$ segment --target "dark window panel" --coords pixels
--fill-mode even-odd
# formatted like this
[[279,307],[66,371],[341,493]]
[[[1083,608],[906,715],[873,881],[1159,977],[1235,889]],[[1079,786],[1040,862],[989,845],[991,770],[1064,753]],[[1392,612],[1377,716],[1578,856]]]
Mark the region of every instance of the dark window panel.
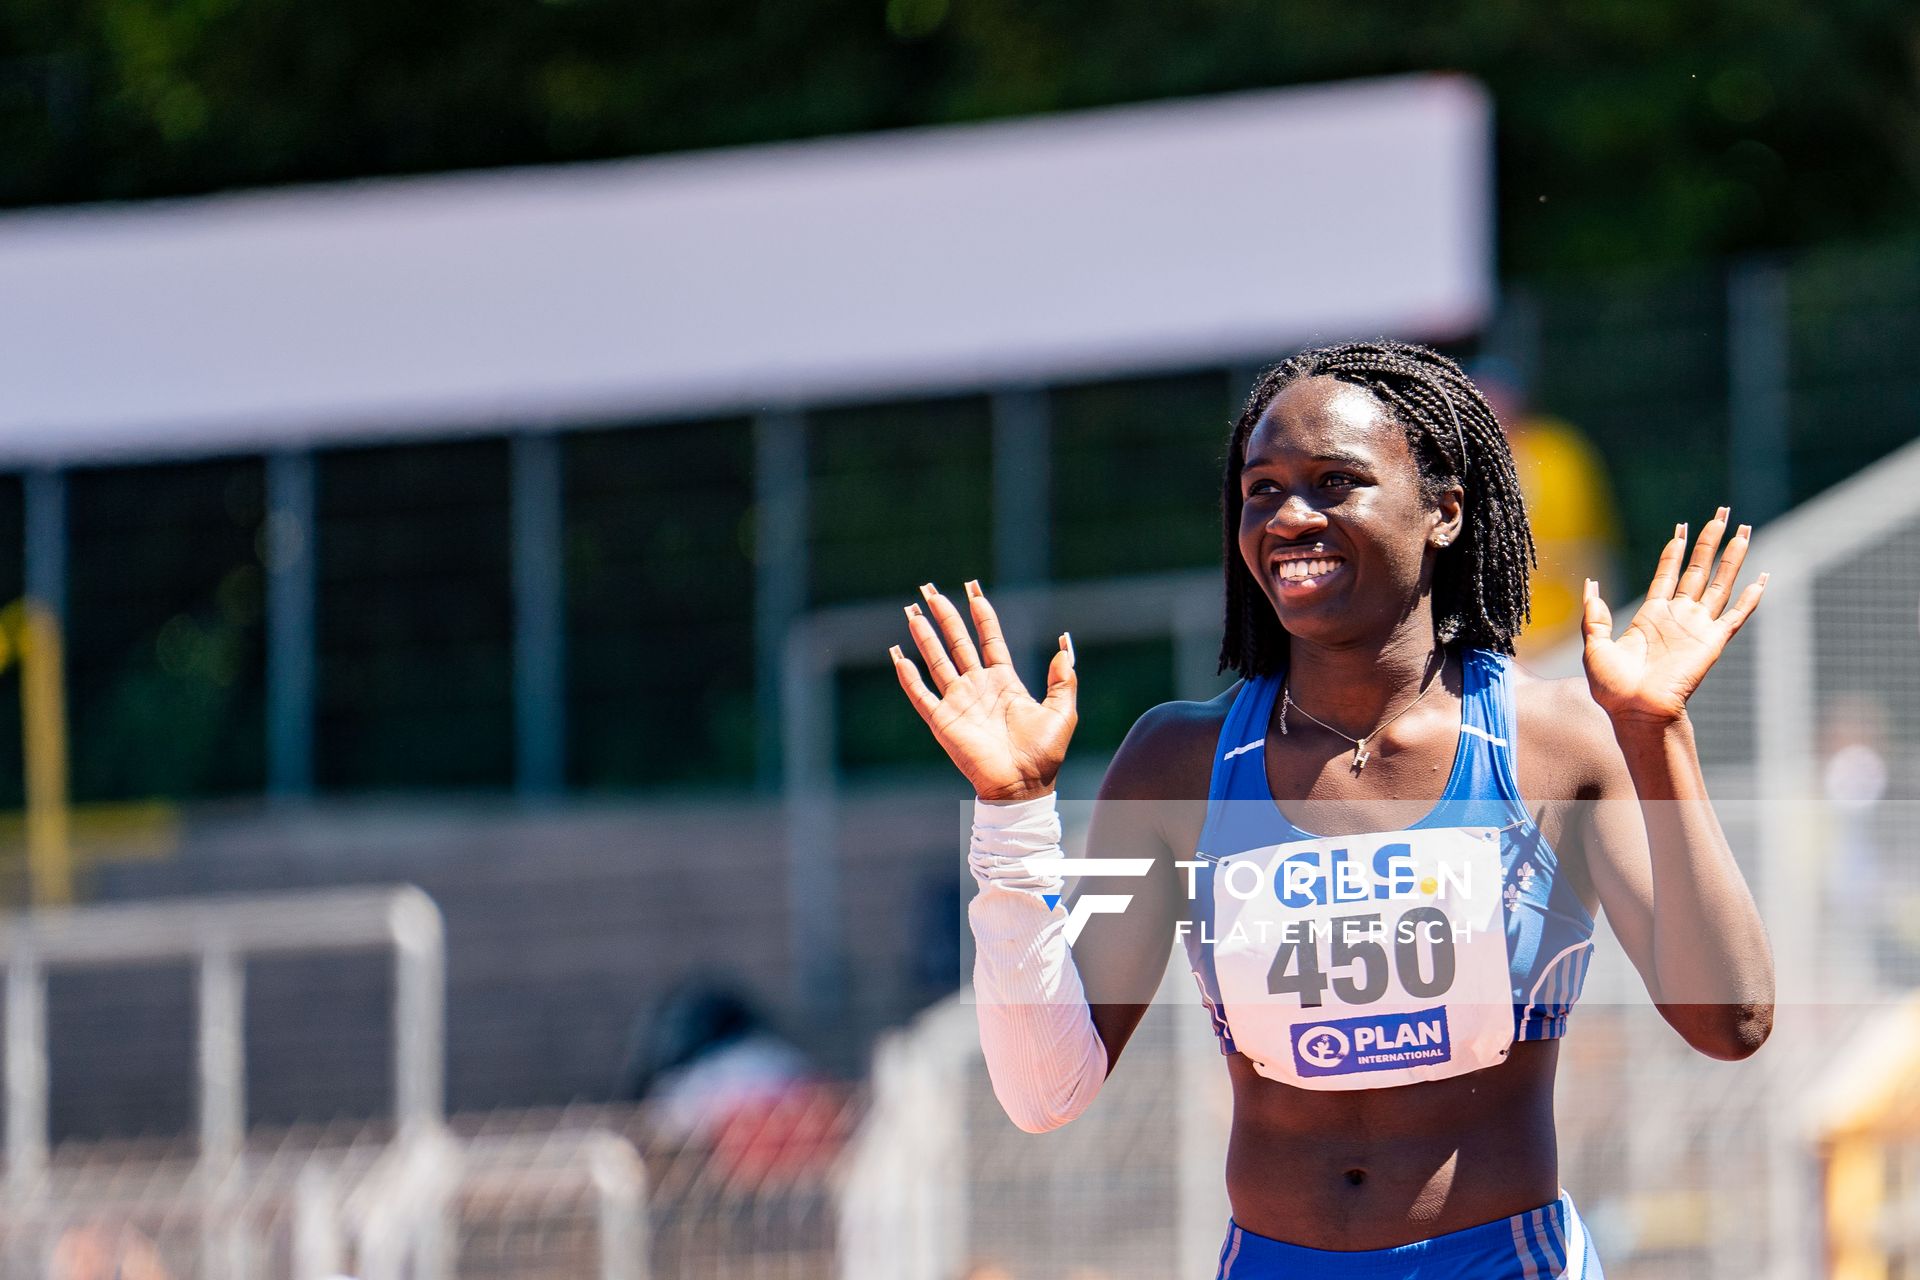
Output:
[[[834,695],[839,728],[836,763],[843,774],[862,774],[866,780],[880,780],[891,774],[960,776],[903,693],[890,666],[864,665],[841,668],[836,674]],[[925,665],[907,642],[903,626],[899,641],[925,673]]]
[[508,445],[502,438],[326,452],[317,457],[317,654],[316,769],[318,785],[330,789],[506,787],[512,779],[512,700]]
[[967,578],[979,578],[991,585],[991,409],[984,396],[833,409],[809,415],[809,449],[812,605],[897,598],[902,605],[917,598],[917,585],[930,580],[956,596]]
[[1054,577],[1060,581],[1218,566],[1221,554],[1219,495],[1226,440],[1233,419],[1232,386],[1224,372],[1208,372],[1069,387],[1053,391]]
[[[917,585],[930,580],[958,600],[965,580],[978,577],[992,590],[992,408],[984,396],[841,408],[810,415],[809,451],[812,607],[878,599],[905,604],[919,599]],[[835,683],[838,760],[846,769],[938,767],[944,759],[901,694],[889,668],[858,668],[840,672]],[[908,640],[903,617],[898,628],[874,638],[875,654],[884,653],[887,643]]]
[[66,638],[73,796],[80,801],[151,797],[188,798],[259,790],[264,778],[264,576],[257,549],[263,506],[264,469],[259,459],[249,457],[152,466],[81,469],[68,473],[68,567]]
[[1116,750],[1136,720],[1152,706],[1175,698],[1173,641],[1159,638],[1110,642],[1082,641],[1076,636],[1075,651],[1080,680],[1077,703],[1079,718],[1071,750],[1079,759],[1104,758]]
[[1920,375],[1913,353],[1920,348],[1920,255],[1909,249],[1829,254],[1789,273],[1789,356],[1791,498],[1802,502],[1914,440],[1920,416]]
[[735,784],[751,779],[754,766],[754,576],[752,556],[753,436],[750,422],[731,420],[642,426],[569,435],[564,442],[569,778],[579,786],[622,789],[684,783]]
[[[1536,294],[1540,308],[1539,372],[1530,399],[1534,411],[1564,419],[1585,433],[1606,461],[1620,513],[1631,584],[1621,590],[1624,599],[1638,591],[1676,521],[1688,520],[1697,527],[1728,497],[1725,278],[1716,270],[1660,278],[1543,289]],[[1684,449],[1687,466],[1674,466],[1675,448]]]

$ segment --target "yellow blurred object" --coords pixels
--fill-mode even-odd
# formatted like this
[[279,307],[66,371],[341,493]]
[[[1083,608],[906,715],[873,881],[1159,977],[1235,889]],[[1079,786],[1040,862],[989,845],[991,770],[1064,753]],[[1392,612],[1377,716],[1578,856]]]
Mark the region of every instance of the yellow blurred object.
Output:
[[71,904],[74,894],[74,868],[84,851],[76,846],[81,840],[93,847],[92,857],[107,852],[118,858],[166,857],[176,850],[179,838],[178,815],[173,806],[158,802],[96,804],[76,813],[69,798],[67,723],[65,709],[63,644],[56,617],[39,603],[23,598],[0,609],[0,671],[20,665],[26,807],[21,815],[0,814],[0,850],[24,843],[30,899],[35,906]]
[[1827,1073],[1813,1091],[1808,1104],[1821,1161],[1827,1272],[1836,1280],[1886,1280],[1895,1275],[1910,1275],[1920,1256],[1920,1244],[1909,1227],[1904,1233],[1889,1229],[1902,1215],[1896,1201],[1898,1156],[1920,1146],[1920,995],[1879,1013],[1867,1031],[1835,1055]]
[[1540,563],[1532,581],[1532,621],[1516,644],[1521,657],[1544,652],[1578,634],[1582,580],[1591,576],[1618,594],[1626,585],[1616,581],[1620,560],[1620,535],[1610,486],[1600,454],[1576,428],[1559,419],[1527,415],[1506,426]]
[[[68,804],[70,843],[74,865],[77,870],[96,860],[141,861],[165,859],[177,853],[181,842],[181,816],[177,805],[163,800],[74,803]],[[23,811],[0,812],[0,861],[24,854],[28,818]]]
[[1671,1250],[1698,1250],[1709,1246],[1710,1204],[1705,1192],[1666,1187],[1659,1192],[1634,1196],[1628,1201],[1636,1248],[1652,1252]]
[[1826,1208],[1827,1249],[1833,1280],[1886,1280],[1890,1273],[1890,1261],[1876,1239],[1879,1210],[1885,1192],[1887,1165],[1884,1151],[1877,1142],[1857,1137],[1835,1142],[1826,1152],[1823,1195]]
[[17,660],[21,671],[21,698],[24,738],[27,852],[32,902],[39,906],[71,903],[73,886],[69,823],[66,724],[62,641],[56,618],[39,602],[22,598],[0,610],[0,670]]

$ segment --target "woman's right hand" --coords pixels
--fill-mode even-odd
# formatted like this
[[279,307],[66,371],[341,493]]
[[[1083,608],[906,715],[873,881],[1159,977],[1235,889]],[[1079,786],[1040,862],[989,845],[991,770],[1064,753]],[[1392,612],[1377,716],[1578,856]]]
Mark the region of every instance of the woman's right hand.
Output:
[[1070,637],[1064,632],[1049,667],[1045,699],[1033,700],[1015,670],[996,615],[976,582],[968,582],[966,593],[980,644],[977,652],[959,611],[929,583],[921,588],[932,622],[916,604],[905,607],[910,633],[926,664],[937,694],[926,686],[916,665],[895,644],[890,650],[897,678],[911,703],[982,800],[1006,804],[1050,793],[1077,721],[1077,684]]

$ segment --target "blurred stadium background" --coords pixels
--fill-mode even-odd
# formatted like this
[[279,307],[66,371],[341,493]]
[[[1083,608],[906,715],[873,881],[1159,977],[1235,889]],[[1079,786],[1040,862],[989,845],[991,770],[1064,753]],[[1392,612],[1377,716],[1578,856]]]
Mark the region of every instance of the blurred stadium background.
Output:
[[1692,1057],[1644,1004],[1618,951],[1600,960],[1561,1066],[1562,1166],[1614,1276],[1899,1277],[1920,1261],[1920,881],[1905,851],[1920,811],[1920,451],[1920,19],[1895,3],[1395,6],[1219,3],[1113,11],[927,0],[791,8],[556,0],[488,6],[29,0],[0,9],[0,593],[0,833],[7,1115],[0,1268],[16,1277],[968,1277],[1208,1275],[1223,1225],[1224,1080],[1196,1008],[1158,1006],[1100,1105],[1058,1135],[1017,1134],[988,1093],[960,983],[963,789],[900,699],[883,656],[917,583],[981,577],[1025,639],[1075,630],[1084,696],[1068,791],[1086,795],[1134,716],[1156,701],[1217,690],[1217,472],[1226,425],[1257,368],[1308,342],[1384,332],[1440,344],[1500,388],[1550,541],[1530,662],[1571,671],[1556,591],[1596,566],[1619,610],[1669,527],[1731,500],[1775,586],[1696,709],[1716,797],[1777,941],[1785,1004],[1767,1050],[1735,1066]]

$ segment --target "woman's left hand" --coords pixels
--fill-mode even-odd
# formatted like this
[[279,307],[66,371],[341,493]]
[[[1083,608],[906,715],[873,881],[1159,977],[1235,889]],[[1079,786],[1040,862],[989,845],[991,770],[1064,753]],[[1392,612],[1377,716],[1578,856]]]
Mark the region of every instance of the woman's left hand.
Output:
[[1663,551],[1644,601],[1625,632],[1614,638],[1610,611],[1591,580],[1585,584],[1584,602],[1585,669],[1593,698],[1616,721],[1676,722],[1684,716],[1687,701],[1731,639],[1758,606],[1768,577],[1764,573],[1733,599],[1733,588],[1749,545],[1749,526],[1740,525],[1713,567],[1729,514],[1723,506],[1702,530],[1683,571],[1680,563],[1686,555],[1686,526],[1680,525]]

